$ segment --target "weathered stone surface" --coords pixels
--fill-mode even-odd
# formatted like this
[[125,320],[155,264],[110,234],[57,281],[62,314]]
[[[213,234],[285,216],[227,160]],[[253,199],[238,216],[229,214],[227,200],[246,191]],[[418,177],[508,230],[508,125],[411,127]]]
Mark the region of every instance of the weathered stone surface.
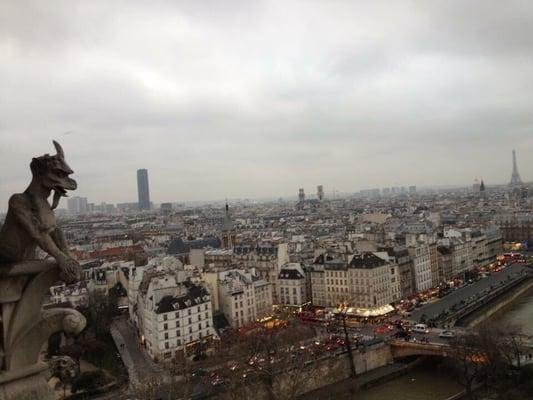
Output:
[[[39,362],[40,351],[52,333],[62,331],[69,335],[76,335],[84,329],[86,322],[84,317],[74,309],[56,308],[43,311],[42,306],[43,299],[50,286],[61,280],[70,283],[80,279],[80,265],[72,258],[63,234],[57,225],[53,210],[58,204],[60,197],[66,196],[66,191],[76,189],[77,183],[68,176],[73,173],[65,161],[64,153],[60,145],[54,142],[57,153],[54,157],[47,154],[33,159],[30,165],[33,180],[23,193],[15,194],[10,198],[8,212],[0,233],[0,296],[1,318],[0,345],[0,400],[22,400],[53,399],[54,395],[45,378],[48,368],[46,364]],[[53,258],[42,260],[35,260],[35,251],[38,246]],[[48,198],[54,192],[52,205],[48,204]]]

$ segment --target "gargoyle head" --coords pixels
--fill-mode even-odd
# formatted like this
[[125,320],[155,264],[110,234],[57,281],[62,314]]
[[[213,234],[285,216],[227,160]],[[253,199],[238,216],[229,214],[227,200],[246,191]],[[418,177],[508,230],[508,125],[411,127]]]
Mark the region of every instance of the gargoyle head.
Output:
[[47,154],[32,159],[30,166],[32,172],[33,178],[38,180],[47,190],[54,191],[52,209],[56,208],[59,202],[60,197],[67,197],[67,190],[74,190],[78,187],[75,180],[69,177],[73,172],[66,162],[64,156],[63,148],[55,141],[53,141],[57,154],[53,156]]

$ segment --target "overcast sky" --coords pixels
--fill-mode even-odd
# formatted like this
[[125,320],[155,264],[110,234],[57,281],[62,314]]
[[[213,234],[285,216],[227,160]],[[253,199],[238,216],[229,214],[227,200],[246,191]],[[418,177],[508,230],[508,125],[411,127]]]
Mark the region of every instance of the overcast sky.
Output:
[[54,152],[51,140],[56,139],[62,144],[79,185],[77,194],[95,202],[137,201],[136,169],[148,168],[153,202],[296,195],[299,186],[313,194],[321,183],[327,192],[333,189],[349,192],[367,188],[401,185],[469,184],[482,177],[487,184],[508,182],[511,171],[511,149],[516,148],[522,180],[533,180],[533,3],[529,1],[333,1],[251,1],[36,1],[4,0],[0,2],[0,210],[5,210],[10,193],[24,190],[30,179],[29,164],[31,157]]

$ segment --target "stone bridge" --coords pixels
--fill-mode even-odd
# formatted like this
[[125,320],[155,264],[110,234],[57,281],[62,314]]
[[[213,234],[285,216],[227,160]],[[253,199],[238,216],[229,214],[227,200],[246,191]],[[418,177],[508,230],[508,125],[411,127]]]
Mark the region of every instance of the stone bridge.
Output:
[[394,359],[397,359],[412,356],[433,356],[446,357],[450,356],[450,345],[439,343],[430,343],[410,342],[403,340],[391,340],[389,344],[391,348],[391,352]]

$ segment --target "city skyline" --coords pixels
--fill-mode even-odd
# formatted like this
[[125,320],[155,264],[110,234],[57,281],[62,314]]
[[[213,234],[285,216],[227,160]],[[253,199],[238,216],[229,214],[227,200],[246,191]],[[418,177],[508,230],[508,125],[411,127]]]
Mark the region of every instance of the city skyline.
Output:
[[[181,203],[185,204],[204,203],[214,202],[215,203],[227,203],[229,199],[233,201],[250,200],[262,201],[278,199],[301,201],[306,197],[305,188],[299,188],[297,193],[287,194],[268,194],[264,196],[256,197],[240,197],[238,196],[230,198],[214,197],[209,199],[191,198],[186,200],[174,199],[165,199],[151,202],[147,169],[138,169],[136,182],[137,198],[137,202],[132,201],[130,198],[121,200],[116,202],[111,202],[105,199],[99,199],[91,204],[138,204],[140,210],[150,210],[152,206],[168,202],[177,204]],[[404,193],[415,193],[417,189],[428,190],[432,190],[463,189],[470,190],[472,182],[461,184],[439,185],[440,184],[421,186],[405,184],[406,185],[394,184],[389,186],[379,187],[368,187],[363,189],[348,191],[340,191],[334,188],[327,188],[324,191],[324,185],[317,185],[316,189],[321,191],[322,197],[331,199],[340,196],[362,194],[370,195],[371,192],[379,191],[381,195],[386,196]],[[72,204],[79,202],[80,198],[87,202],[87,198],[78,194],[71,197],[67,197],[64,204],[59,208],[71,210]],[[512,153],[512,177],[514,176],[517,165],[515,151],[513,148]],[[507,184],[500,182],[493,182],[487,186],[495,186],[504,187],[512,184]],[[147,196],[148,207],[141,206],[141,196],[144,200]],[[475,177],[474,186],[480,179],[484,186],[484,178]],[[311,193],[311,198],[319,198],[319,193]],[[519,185],[531,183],[528,181],[524,182],[520,182]],[[0,206],[0,213],[4,212]]]
[[304,187],[310,192],[319,182],[327,188],[347,192],[398,185],[470,185],[475,178],[484,178],[486,185],[508,182],[510,171],[509,152],[516,147],[522,180],[532,181],[533,160],[525,156],[533,151],[531,83],[533,79],[531,43],[532,5],[521,3],[454,3],[378,2],[351,4],[284,2],[284,9],[271,2],[246,3],[235,1],[223,5],[192,3],[145,5],[133,2],[119,9],[109,4],[47,7],[30,1],[22,12],[14,5],[4,4],[0,19],[0,83],[1,87],[0,167],[10,172],[0,180],[0,209],[6,209],[9,194],[24,190],[29,177],[26,165],[28,157],[40,155],[54,137],[69,151],[79,188],[78,194],[96,201],[121,202],[135,200],[136,184],[130,175],[140,164],[151,171],[153,202],[294,195],[295,188]]

